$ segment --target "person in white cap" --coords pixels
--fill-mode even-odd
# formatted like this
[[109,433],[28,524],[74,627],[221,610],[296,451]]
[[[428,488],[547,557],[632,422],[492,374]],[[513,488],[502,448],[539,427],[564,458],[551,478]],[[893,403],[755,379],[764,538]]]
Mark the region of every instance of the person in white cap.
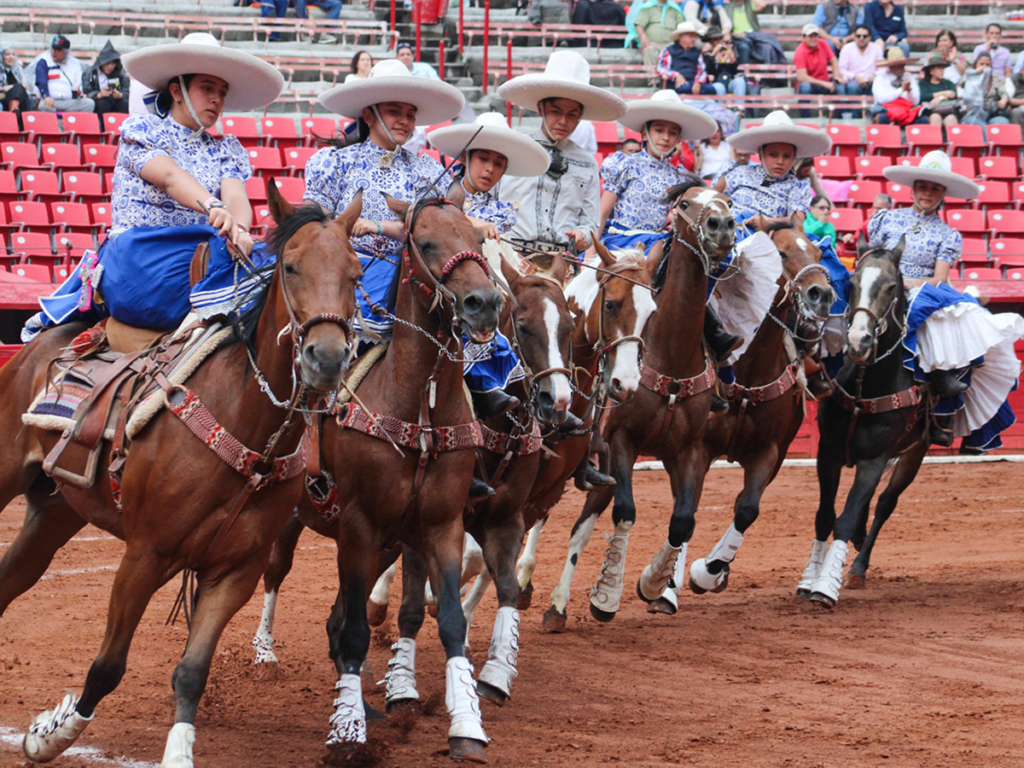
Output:
[[580,54],[572,51],[556,51],[551,56],[543,73],[522,75],[503,84],[498,91],[499,96],[516,105],[540,113],[542,121],[541,129],[528,135],[546,148],[551,160],[548,170],[542,177],[506,176],[498,193],[500,200],[519,203],[518,218],[511,235],[523,247],[536,250],[584,250],[591,245],[591,233],[599,231],[600,182],[597,161],[569,138],[583,117],[598,121],[616,120],[625,113],[626,103],[616,96],[590,84],[590,66]]
[[[252,176],[248,155],[235,137],[208,134],[225,109],[240,111],[258,110],[275,101],[285,83],[278,69],[250,54],[221,47],[212,35],[194,32],[176,43],[141,48],[122,57],[123,65],[133,79],[154,91],[147,97],[149,113],[130,117],[122,124],[112,196],[112,226],[97,255],[88,253],[80,266],[53,296],[40,299],[44,310],[29,322],[22,334],[26,340],[44,327],[76,319],[96,319],[108,316],[133,326],[165,330],[175,329],[193,307],[203,318],[228,311],[259,288],[254,278],[235,285],[233,262],[225,241],[247,256],[254,246],[248,232],[253,212],[243,184]],[[204,241],[211,245],[207,277],[190,293],[190,267],[196,247]],[[98,288],[103,302],[92,299]]]
[[[999,433],[1015,421],[1006,399],[1015,386],[1021,369],[1012,345],[1024,335],[1024,320],[1016,313],[991,314],[980,306],[974,297],[957,292],[948,284],[949,273],[961,256],[962,235],[943,221],[937,214],[946,196],[971,200],[981,192],[977,183],[953,172],[948,156],[942,151],[927,152],[918,167],[894,166],[884,169],[885,178],[912,188],[914,202],[911,207],[879,211],[868,224],[870,246],[894,250],[903,242],[899,268],[910,291],[903,361],[920,381],[930,380],[933,392],[941,397],[935,411],[943,430],[933,434],[933,443],[949,447],[955,436],[963,437],[961,452],[976,453],[1000,447]],[[981,357],[985,364],[976,366]]]

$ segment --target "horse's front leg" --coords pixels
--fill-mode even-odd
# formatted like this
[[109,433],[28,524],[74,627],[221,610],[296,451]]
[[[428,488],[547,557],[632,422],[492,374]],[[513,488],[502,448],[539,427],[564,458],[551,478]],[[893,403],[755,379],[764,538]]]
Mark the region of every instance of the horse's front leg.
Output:
[[[819,484],[819,503],[815,517],[815,535],[810,554],[796,591],[798,598],[805,600],[810,597],[812,588],[821,573],[823,564],[828,550],[828,540],[832,533],[836,521],[835,502],[842,473],[844,460],[839,449],[833,441],[822,439],[819,444],[819,450],[816,462],[816,471]],[[825,435],[825,423],[819,418],[819,427]]]
[[425,618],[425,591],[428,577],[426,564],[409,546],[402,546],[402,599],[398,616],[399,639],[391,647],[392,657],[388,664],[388,672],[385,678],[386,686],[385,702],[387,711],[419,701],[415,675],[416,638]]
[[540,535],[548,519],[546,514],[529,531],[523,551],[517,563],[517,576],[520,593],[517,607],[521,611],[527,611],[531,605],[533,591],[532,576],[536,567],[536,558]]
[[259,626],[252,642],[255,652],[255,664],[277,663],[278,659],[274,651],[273,628],[277,599],[281,585],[291,569],[295,551],[300,535],[305,528],[295,510],[273,546],[269,562],[263,577],[264,583],[264,605]]

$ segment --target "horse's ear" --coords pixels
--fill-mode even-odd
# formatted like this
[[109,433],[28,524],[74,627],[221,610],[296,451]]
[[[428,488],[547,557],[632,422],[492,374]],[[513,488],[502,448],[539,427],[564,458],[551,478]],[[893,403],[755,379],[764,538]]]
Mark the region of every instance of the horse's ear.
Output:
[[275,222],[279,224],[285,219],[293,214],[294,208],[283,196],[279,190],[276,179],[271,178],[267,186],[267,191],[268,207]]
[[396,198],[384,192],[381,192],[389,209],[402,221],[405,221],[410,205],[410,204]]
[[455,180],[450,184],[446,194],[446,199],[450,202],[457,206],[460,210],[464,210],[465,199],[466,195],[465,190],[460,180]]
[[499,256],[500,260],[500,266],[502,274],[513,293],[517,290],[519,280],[521,276],[517,270],[510,264],[506,260],[503,256]]
[[906,236],[904,233],[895,247],[890,252],[890,258],[898,268],[906,245]]
[[869,250],[869,243],[862,230],[858,235],[857,242],[856,241],[857,256],[858,260],[863,257],[865,253]]
[[570,274],[570,268],[566,260],[561,254],[556,252],[552,254],[552,260],[550,276],[564,286],[566,285]]
[[598,234],[596,232],[592,234],[592,241],[596,251],[603,265],[607,268],[613,267],[616,263],[616,259],[604,245],[600,242]]
[[362,213],[362,189],[360,189],[353,198],[346,208],[336,217],[336,221],[344,227],[347,232],[351,232],[354,225],[360,217]]

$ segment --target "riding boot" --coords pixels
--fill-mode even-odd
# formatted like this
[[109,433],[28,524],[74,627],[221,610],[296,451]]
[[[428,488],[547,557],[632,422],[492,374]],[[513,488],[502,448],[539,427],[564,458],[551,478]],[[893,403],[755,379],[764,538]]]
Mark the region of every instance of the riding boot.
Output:
[[932,445],[948,448],[952,447],[954,439],[953,426],[953,414],[937,415],[933,415],[932,426],[930,432],[930,440]]
[[833,388],[823,365],[820,360],[820,353],[816,350],[805,355],[803,359],[803,365],[807,383],[807,389],[814,398],[819,401],[827,398],[832,394]]
[[932,392],[939,397],[948,397],[958,395],[968,389],[968,385],[956,378],[950,371],[940,370],[930,372],[929,377],[932,387]]
[[485,482],[474,475],[471,481],[471,485],[469,491],[469,500],[477,500],[487,498],[495,494],[495,490]]
[[714,355],[717,362],[723,362],[728,358],[729,354],[742,345],[743,341],[741,337],[730,334],[725,331],[720,319],[715,311],[710,305],[706,305],[705,312],[703,334],[705,343]]
[[567,412],[565,420],[556,427],[555,432],[559,434],[569,434],[581,429],[584,423],[583,420],[570,412]]
[[477,417],[481,419],[488,419],[505,413],[519,406],[520,402],[518,398],[510,395],[500,389],[496,389],[486,392],[472,392],[472,398]]
[[573,474],[575,486],[579,490],[586,492],[594,490],[600,486],[611,487],[617,484],[615,478],[600,471],[590,463],[589,455],[582,460]]
[[712,399],[710,411],[713,416],[722,414],[728,411],[730,406],[728,402],[717,394],[712,394]]

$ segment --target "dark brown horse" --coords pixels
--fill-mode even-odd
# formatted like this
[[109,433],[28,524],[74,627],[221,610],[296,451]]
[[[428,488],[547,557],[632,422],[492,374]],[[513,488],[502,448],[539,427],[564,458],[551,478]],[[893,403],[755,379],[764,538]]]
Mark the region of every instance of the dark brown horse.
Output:
[[[697,594],[722,591],[727,587],[730,568],[748,528],[757,520],[761,496],[777,474],[804,418],[804,390],[799,346],[811,340],[799,338],[793,330],[801,318],[820,324],[827,316],[833,299],[826,269],[820,266],[821,252],[797,226],[793,228],[779,228],[771,236],[780,254],[783,273],[775,299],[749,346],[734,364],[735,383],[724,386],[731,408],[711,421],[705,434],[702,462],[705,473],[714,459],[724,456],[744,467],[744,485],[735,502],[733,523],[706,558],[695,560],[690,569],[689,588]],[[669,590],[661,600],[651,604],[651,609],[675,612],[677,593]]]
[[[479,251],[481,240],[461,209],[464,195],[458,183],[449,190],[450,199],[424,199],[412,206],[390,198],[389,207],[406,222],[407,242],[398,284],[393,335],[386,352],[357,388],[358,402],[347,404],[322,424],[322,464],[337,482],[337,507],[318,510],[305,498],[299,508],[299,521],[283,532],[264,580],[271,605],[303,525],[337,541],[340,588],[328,625],[331,652],[339,677],[328,745],[345,747],[366,741],[366,720],[359,673],[370,643],[366,606],[369,589],[379,574],[381,554],[403,544],[416,554],[405,562],[418,562],[439,598],[438,631],[447,656],[447,699],[452,720],[448,739],[453,759],[484,760],[486,741],[470,664],[464,653],[465,621],[458,601],[464,532],[463,515],[481,436],[463,387],[462,331],[478,342],[490,340],[497,329],[502,301]],[[422,623],[422,587],[418,614]]]
[[657,311],[644,329],[644,357],[639,390],[628,404],[610,411],[602,430],[611,452],[611,472],[618,485],[591,491],[571,535],[569,552],[561,581],[552,594],[552,605],[545,617],[547,625],[557,629],[564,625],[571,581],[579,555],[589,539],[597,519],[614,497],[613,520],[616,525],[598,581],[591,592],[590,611],[599,621],[611,621],[620,605],[628,536],[636,517],[631,481],[634,462],[640,453],[661,457],[670,478],[675,501],[667,540],[641,577],[637,593],[647,602],[657,601],[673,576],[677,557],[692,534],[696,505],[701,489],[700,455],[715,381],[715,366],[705,355],[702,336],[708,279],[730,252],[735,240],[735,225],[728,197],[692,182],[670,190],[674,201],[671,215],[673,226],[668,252],[653,264]]
[[[27,345],[0,373],[0,388],[8,395],[0,427],[0,507],[22,492],[28,501],[24,526],[0,563],[0,612],[41,578],[56,552],[89,522],[126,541],[126,550],[114,580],[104,642],[89,672],[81,698],[69,693],[58,707],[37,717],[24,741],[25,753],[35,761],[50,761],[67,749],[93,719],[97,704],[116,688],[125,672],[128,651],[137,626],[154,592],[186,568],[197,573],[198,599],[192,611],[189,640],[172,678],[178,706],[164,756],[164,765],[191,768],[195,730],[193,725],[215,648],[226,623],[251,596],[266,565],[274,540],[301,494],[303,460],[293,478],[264,486],[255,473],[290,455],[302,458],[303,423],[295,410],[308,398],[296,398],[285,412],[274,406],[253,374],[254,364],[276,397],[286,397],[292,387],[294,369],[306,390],[335,390],[350,358],[348,322],[355,310],[354,287],[361,271],[347,236],[361,209],[358,200],[335,221],[307,208],[294,211],[271,184],[270,205],[278,227],[272,241],[279,256],[251,342],[230,344],[212,355],[187,381],[188,387],[229,434],[253,450],[265,452],[247,476],[223,461],[166,408],[132,441],[123,470],[120,511],[107,478],[111,450],[104,449],[98,483],[86,490],[56,484],[41,471],[41,462],[61,435],[22,425],[21,416],[48,381],[50,364],[85,327],[82,323],[54,328]],[[287,334],[295,343],[278,343]]]

